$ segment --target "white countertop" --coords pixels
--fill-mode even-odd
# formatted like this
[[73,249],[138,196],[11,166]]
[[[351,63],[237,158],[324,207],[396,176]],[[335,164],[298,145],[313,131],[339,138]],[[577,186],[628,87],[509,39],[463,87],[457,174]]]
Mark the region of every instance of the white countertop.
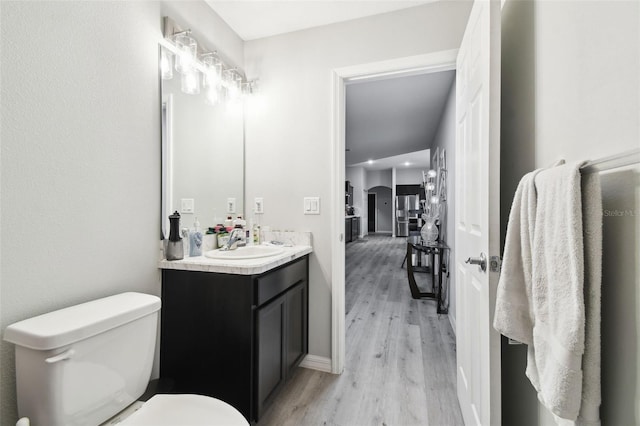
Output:
[[223,273],[245,275],[261,274],[312,252],[312,247],[304,245],[298,245],[289,247],[283,246],[284,252],[280,254],[272,256],[252,259],[223,260],[219,259],[214,259],[203,256],[191,257],[187,257],[181,260],[168,261],[164,259],[160,261],[158,265],[160,269],[169,269],[180,270]]

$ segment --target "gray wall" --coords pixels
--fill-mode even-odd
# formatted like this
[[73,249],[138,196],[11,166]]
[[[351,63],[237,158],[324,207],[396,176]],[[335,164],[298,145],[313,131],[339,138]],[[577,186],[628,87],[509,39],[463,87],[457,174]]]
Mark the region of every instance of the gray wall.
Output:
[[[0,111],[1,173],[0,330],[16,321],[92,299],[125,291],[159,294],[160,164],[160,117],[158,67],[158,42],[161,38],[161,18],[165,13],[195,29],[205,29],[223,55],[242,65],[242,41],[202,2],[94,2],[76,1],[54,2],[3,2],[0,11],[1,107]],[[17,418],[13,345],[1,342],[0,424],[13,426]]]
[[[640,3],[634,1],[548,2],[507,0],[503,10],[502,101],[502,221],[504,230],[511,199],[520,178],[528,171],[550,165],[561,158],[568,161],[601,158],[639,147],[640,141]],[[601,412],[603,425],[627,425],[640,424],[637,408],[640,403],[638,363],[640,359],[640,351],[637,333],[640,315],[637,291],[640,281],[638,266],[640,233],[640,166],[602,173],[604,220],[602,343],[603,400]],[[524,375],[524,346],[503,348],[503,424],[555,424],[548,411],[540,407]]]

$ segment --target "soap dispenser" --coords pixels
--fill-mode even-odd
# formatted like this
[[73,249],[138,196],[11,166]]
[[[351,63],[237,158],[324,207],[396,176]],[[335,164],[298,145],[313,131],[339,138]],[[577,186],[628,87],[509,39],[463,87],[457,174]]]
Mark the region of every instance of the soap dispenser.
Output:
[[193,229],[189,235],[189,242],[190,250],[189,254],[191,257],[198,256],[202,256],[202,249],[203,235],[200,229],[200,224],[196,218]]
[[169,240],[167,244],[166,255],[166,260],[180,260],[184,258],[183,243],[179,233],[180,223],[180,214],[176,211],[171,215],[169,216],[170,224],[170,231]]

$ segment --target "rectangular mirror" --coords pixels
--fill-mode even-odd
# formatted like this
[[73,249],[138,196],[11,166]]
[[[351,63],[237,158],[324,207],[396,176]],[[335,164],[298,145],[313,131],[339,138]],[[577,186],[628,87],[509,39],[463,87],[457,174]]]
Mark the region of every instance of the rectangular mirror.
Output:
[[[169,215],[177,210],[181,216],[181,227],[192,227],[196,217],[203,229],[221,222],[228,216],[237,216],[244,213],[244,130],[242,101],[220,102],[215,105],[207,103],[204,91],[199,94],[186,94],[181,89],[181,74],[174,70],[172,79],[161,79],[162,167],[162,231],[165,238],[169,235]],[[193,199],[193,213],[186,212],[190,203]]]

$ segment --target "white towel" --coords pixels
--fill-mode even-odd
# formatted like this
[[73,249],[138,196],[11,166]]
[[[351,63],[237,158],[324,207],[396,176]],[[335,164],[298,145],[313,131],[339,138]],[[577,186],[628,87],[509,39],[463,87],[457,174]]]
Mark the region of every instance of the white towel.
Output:
[[502,265],[497,292],[494,320],[494,328],[502,334],[510,338],[531,346],[533,342],[533,313],[531,308],[532,268],[532,248],[537,200],[534,179],[540,169],[525,175],[521,180],[516,190],[509,217]]
[[[600,402],[600,293],[601,255],[601,223],[602,213],[599,180],[597,175],[585,176],[582,191],[579,167],[581,162],[527,174],[521,181],[516,192],[510,215],[505,245],[504,259],[497,294],[494,327],[503,335],[528,344],[527,375],[538,392],[539,400],[558,417],[582,425],[599,425],[598,411]],[[582,207],[581,193],[587,194]],[[584,249],[583,244],[583,215],[584,219]]]
[[533,244],[532,293],[532,306],[534,319],[533,336],[533,348],[528,359],[526,373],[538,392],[538,398],[552,413],[564,419],[576,420],[580,408],[582,389],[582,357],[584,350],[585,322],[583,243],[580,163],[574,163],[543,170],[536,176],[537,204]]
[[602,219],[603,215],[600,177],[598,173],[590,173],[582,176],[583,223],[585,278],[585,313],[586,317],[585,332],[585,349],[582,362],[583,374],[582,399],[577,425],[584,426],[600,426],[599,410],[601,402],[601,292],[602,266]]

